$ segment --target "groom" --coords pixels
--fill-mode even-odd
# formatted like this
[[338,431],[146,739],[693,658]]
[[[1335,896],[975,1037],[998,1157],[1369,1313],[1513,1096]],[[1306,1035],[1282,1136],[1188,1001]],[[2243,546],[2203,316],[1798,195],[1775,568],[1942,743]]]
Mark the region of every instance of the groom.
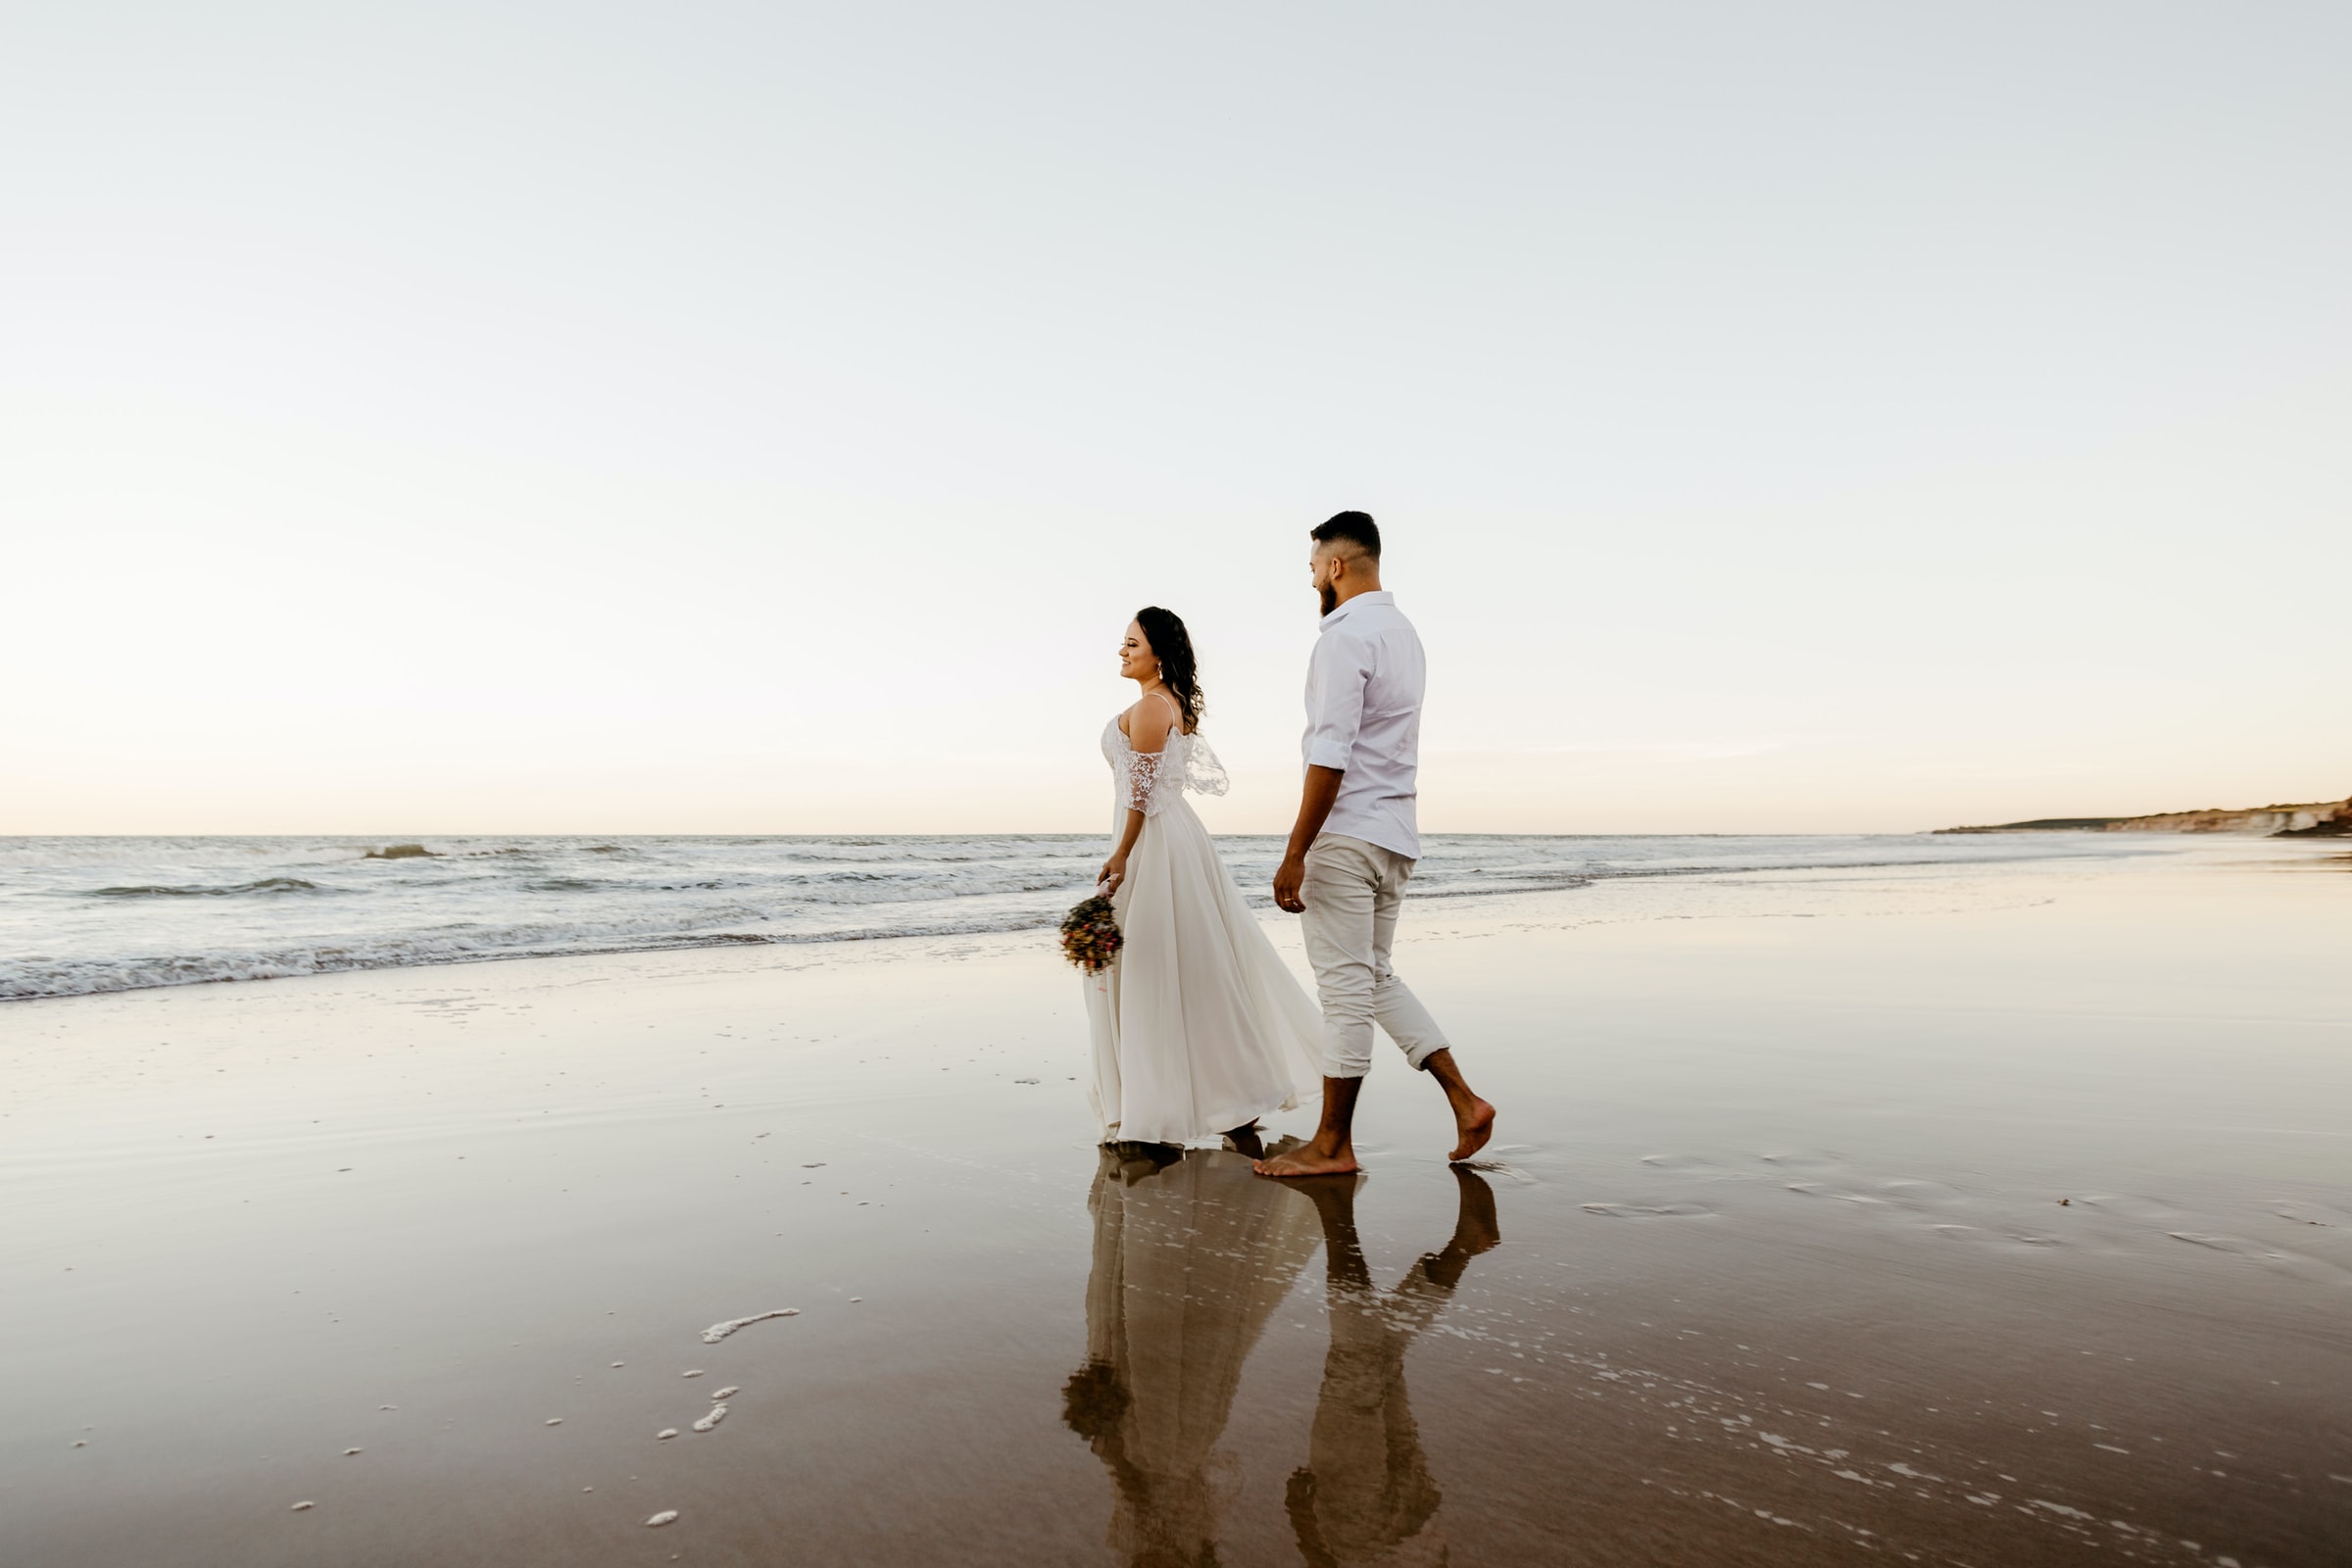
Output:
[[1465,1083],[1440,1027],[1390,966],[1390,954],[1404,888],[1421,850],[1415,820],[1417,742],[1426,667],[1418,635],[1380,583],[1380,532],[1368,514],[1342,512],[1312,531],[1311,571],[1324,615],[1306,688],[1305,778],[1301,808],[1273,885],[1278,906],[1299,914],[1322,1004],[1324,1070],[1321,1123],[1313,1141],[1288,1153],[1255,1161],[1261,1176],[1299,1177],[1355,1172],[1351,1128],[1356,1101],[1369,1067],[1375,1021],[1445,1091],[1459,1138],[1449,1159],[1464,1161],[1490,1141],[1495,1111]]

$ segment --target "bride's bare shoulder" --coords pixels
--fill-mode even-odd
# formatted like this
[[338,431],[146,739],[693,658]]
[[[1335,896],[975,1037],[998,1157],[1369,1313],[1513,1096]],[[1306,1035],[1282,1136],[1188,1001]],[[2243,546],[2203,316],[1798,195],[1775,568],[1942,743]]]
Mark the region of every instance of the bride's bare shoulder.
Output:
[[1154,692],[1146,694],[1118,716],[1118,725],[1133,749],[1139,752],[1156,752],[1163,748],[1169,727],[1181,725],[1181,711],[1173,700],[1163,693]]

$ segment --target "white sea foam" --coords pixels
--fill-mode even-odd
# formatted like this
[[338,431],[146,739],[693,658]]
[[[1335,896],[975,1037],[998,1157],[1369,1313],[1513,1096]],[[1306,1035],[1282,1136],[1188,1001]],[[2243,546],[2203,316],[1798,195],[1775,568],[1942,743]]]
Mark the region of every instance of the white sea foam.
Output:
[[769,1319],[799,1315],[799,1308],[784,1308],[766,1311],[713,1325],[702,1332],[702,1339],[709,1344],[716,1344],[748,1325]]
[[[879,838],[461,838],[429,841],[430,856],[367,858],[382,842],[318,838],[0,838],[0,1001],[535,956],[755,944],[797,944],[1049,929],[1088,887],[1104,846],[1091,835]],[[2138,836],[2056,834],[2025,837],[1585,837],[1432,836],[1415,877],[1417,899],[1565,889],[1626,877],[1696,877],[1959,864],[2160,852],[2165,841]],[[1261,905],[1282,846],[1276,838],[1229,837],[1218,848],[1254,903]]]

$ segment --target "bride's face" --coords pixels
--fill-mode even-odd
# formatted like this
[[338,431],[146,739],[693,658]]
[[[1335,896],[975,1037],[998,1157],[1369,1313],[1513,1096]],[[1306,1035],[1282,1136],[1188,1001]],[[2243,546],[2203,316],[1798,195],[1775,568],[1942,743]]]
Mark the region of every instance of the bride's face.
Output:
[[1121,676],[1146,682],[1155,677],[1158,662],[1139,624],[1131,621],[1125,632],[1119,652]]

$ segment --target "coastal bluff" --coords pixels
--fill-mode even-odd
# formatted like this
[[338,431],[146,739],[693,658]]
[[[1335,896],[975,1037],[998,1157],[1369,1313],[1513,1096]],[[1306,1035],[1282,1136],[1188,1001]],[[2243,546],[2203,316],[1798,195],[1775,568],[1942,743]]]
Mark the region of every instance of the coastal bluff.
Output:
[[2275,805],[2237,809],[2213,808],[2136,816],[2074,817],[2035,819],[1999,824],[1947,827],[1935,831],[1945,834],[2074,831],[2201,833],[2305,837],[2352,836],[2352,798],[2328,802]]

